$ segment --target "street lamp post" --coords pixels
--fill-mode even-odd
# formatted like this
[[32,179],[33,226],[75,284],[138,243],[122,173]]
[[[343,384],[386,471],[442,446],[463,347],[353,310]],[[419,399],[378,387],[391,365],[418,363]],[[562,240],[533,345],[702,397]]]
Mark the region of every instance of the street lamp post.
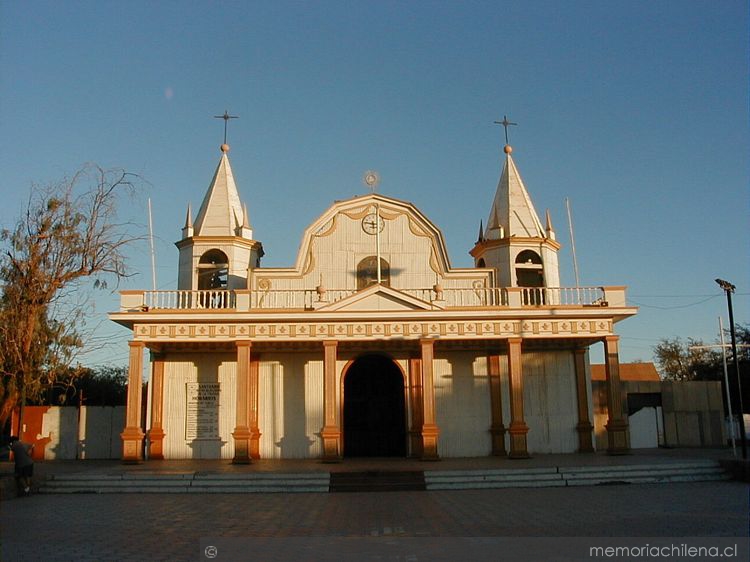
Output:
[[747,460],[747,454],[746,437],[744,419],[744,412],[741,379],[739,367],[739,361],[737,351],[735,326],[734,322],[732,300],[731,295],[735,290],[735,286],[729,282],[721,279],[715,279],[716,283],[725,291],[727,298],[733,361],[735,369],[737,384],[739,404],[740,437],[743,460]]

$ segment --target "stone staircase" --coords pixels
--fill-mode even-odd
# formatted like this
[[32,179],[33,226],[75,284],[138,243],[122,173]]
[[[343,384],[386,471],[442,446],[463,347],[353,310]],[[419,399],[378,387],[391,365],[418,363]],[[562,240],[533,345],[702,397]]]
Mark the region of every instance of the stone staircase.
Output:
[[50,476],[39,488],[39,493],[96,493],[100,494],[113,493],[278,493],[329,492],[330,475],[326,472],[288,473],[215,473],[201,472],[173,473],[154,471],[152,472],[127,472],[120,474],[63,474]]
[[557,467],[518,469],[501,469],[454,471],[425,471],[426,490],[436,490],[527,487],[582,486],[639,483],[658,483],[726,480],[730,477],[717,461],[699,461],[645,464],[573,467]]
[[426,489],[423,471],[368,471],[364,472],[331,472],[330,492],[407,491],[422,491]]
[[568,467],[554,467],[411,471],[339,471],[335,472],[315,471],[293,473],[271,472],[202,472],[126,471],[119,473],[82,473],[50,475],[40,486],[39,493],[55,494],[76,493],[301,493],[445,490],[525,487],[552,487],[606,485],[633,483],[658,483],[726,480],[731,477],[717,461],[707,460],[642,464],[629,464]]

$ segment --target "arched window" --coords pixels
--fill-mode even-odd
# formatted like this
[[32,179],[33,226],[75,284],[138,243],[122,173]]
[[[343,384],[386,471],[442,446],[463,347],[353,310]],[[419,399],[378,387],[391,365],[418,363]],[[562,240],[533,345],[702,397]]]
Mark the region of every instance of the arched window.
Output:
[[202,290],[223,289],[227,288],[228,274],[228,259],[225,253],[217,249],[212,249],[203,254],[199,260],[198,269],[198,290]]
[[[515,268],[517,284],[520,287],[540,288],[544,286],[544,276],[543,263],[541,257],[535,252],[531,250],[524,250],[517,255],[515,262]],[[535,291],[524,291],[523,298],[524,304],[530,304],[541,305],[545,304],[545,295],[543,290],[540,289]]]
[[480,258],[477,262],[476,267],[481,268],[487,267],[486,266],[484,258]]
[[[377,256],[368,256],[359,262],[357,266],[357,290],[365,288],[373,284],[377,283]],[[390,267],[387,261],[380,257],[381,279],[381,285],[390,286]]]

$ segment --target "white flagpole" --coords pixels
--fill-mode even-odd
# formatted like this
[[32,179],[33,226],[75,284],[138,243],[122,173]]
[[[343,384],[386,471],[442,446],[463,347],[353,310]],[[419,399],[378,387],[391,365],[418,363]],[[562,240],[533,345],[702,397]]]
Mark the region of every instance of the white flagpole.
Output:
[[377,283],[381,285],[382,279],[381,264],[380,257],[381,253],[380,244],[380,224],[379,203],[376,203],[376,248],[377,270]]
[[149,237],[151,257],[152,277],[152,283],[153,291],[157,290],[156,276],[155,265],[155,256],[153,236],[152,212],[151,201],[150,196],[148,199],[148,209],[149,231]]
[[565,198],[568,220],[570,237],[571,241],[571,246],[573,261],[576,284],[576,288],[580,287],[579,273],[574,239],[571,211],[569,199]]

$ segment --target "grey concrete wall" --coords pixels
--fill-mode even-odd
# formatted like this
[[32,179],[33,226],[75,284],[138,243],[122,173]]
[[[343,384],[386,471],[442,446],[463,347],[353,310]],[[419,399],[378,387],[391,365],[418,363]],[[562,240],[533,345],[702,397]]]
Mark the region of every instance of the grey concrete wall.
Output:
[[44,460],[104,459],[115,459],[120,458],[122,450],[120,436],[125,424],[125,406],[108,407],[104,406],[83,406],[80,411],[74,405],[64,407],[51,407],[44,413],[41,434],[37,438],[47,440],[44,450]]
[[[723,397],[720,381],[622,381],[623,398],[626,402],[628,394],[661,393],[664,428],[664,445],[671,447],[725,447],[727,438],[724,423]],[[605,426],[607,419],[606,386],[603,381],[593,381],[592,385],[596,449],[607,449],[607,438]]]
[[721,384],[717,381],[686,381],[682,382],[665,381],[661,383],[666,445],[677,447],[713,447],[724,446],[726,442]]

